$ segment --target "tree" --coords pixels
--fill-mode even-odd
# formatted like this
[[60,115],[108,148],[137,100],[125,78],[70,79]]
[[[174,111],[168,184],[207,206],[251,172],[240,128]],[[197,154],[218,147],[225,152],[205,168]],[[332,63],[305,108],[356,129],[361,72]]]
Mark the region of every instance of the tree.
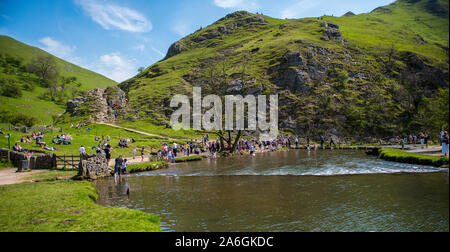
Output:
[[[229,72],[232,66],[232,63],[226,59],[222,59],[222,61],[218,64],[211,64],[207,70],[204,76],[208,84],[206,92],[220,96],[222,100],[222,104],[224,104],[225,96],[228,95],[229,81]],[[230,151],[230,153],[234,153],[239,142],[244,132],[243,130],[232,131],[230,130],[217,130],[219,131],[207,132],[218,136],[222,147],[224,147],[226,142]],[[241,64],[241,68],[239,72],[241,79],[242,83],[245,83],[246,75],[247,75],[246,71],[248,67],[249,61],[247,54],[242,60]],[[244,96],[243,90],[240,95]],[[223,117],[222,120],[226,120]]]
[[57,79],[59,74],[57,68],[55,59],[51,55],[47,55],[45,56],[39,55],[30,62],[27,67],[28,71],[35,74],[39,77],[40,77],[42,81],[46,83],[47,85],[52,82],[54,83]]
[[145,69],[145,67],[139,67],[138,70],[139,73],[142,73]]

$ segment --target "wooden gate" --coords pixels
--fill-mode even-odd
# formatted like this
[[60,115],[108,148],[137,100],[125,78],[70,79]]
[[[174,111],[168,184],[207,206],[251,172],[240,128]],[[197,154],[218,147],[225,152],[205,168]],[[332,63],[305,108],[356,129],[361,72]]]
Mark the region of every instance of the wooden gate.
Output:
[[56,156],[56,162],[57,168],[70,169],[78,169],[79,165],[79,164],[81,161],[81,156],[68,156],[64,155],[62,156]]

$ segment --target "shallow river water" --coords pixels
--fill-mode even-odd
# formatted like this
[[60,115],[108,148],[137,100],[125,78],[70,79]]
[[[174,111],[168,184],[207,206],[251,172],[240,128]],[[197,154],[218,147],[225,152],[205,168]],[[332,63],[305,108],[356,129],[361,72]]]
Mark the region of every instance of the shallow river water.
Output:
[[[140,210],[159,216],[162,231],[193,232],[213,231],[218,232],[303,231],[449,231],[449,196],[448,169],[388,162],[367,155],[361,151],[342,151],[291,151],[259,154],[254,157],[247,156],[174,165],[167,169],[128,176],[118,183],[111,179],[100,180],[94,183],[99,191],[99,203],[106,206],[113,206]],[[125,193],[130,189],[130,197]]]

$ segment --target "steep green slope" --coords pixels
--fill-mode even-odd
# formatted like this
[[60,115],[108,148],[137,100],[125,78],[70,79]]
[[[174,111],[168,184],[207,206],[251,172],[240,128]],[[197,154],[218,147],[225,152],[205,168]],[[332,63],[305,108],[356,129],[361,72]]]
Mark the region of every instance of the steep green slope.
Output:
[[[103,76],[99,74],[72,64],[54,56],[60,75],[66,77],[76,77],[81,84],[82,84],[80,88],[85,91],[97,88],[104,88],[118,84],[116,82]],[[3,54],[7,54],[14,57],[22,59],[24,65],[30,62],[31,60],[39,55],[43,55],[45,56],[50,54],[38,48],[26,45],[12,38],[5,36],[0,36],[0,52]]]
[[[19,121],[19,124],[29,124],[24,122],[26,118],[34,118],[34,124],[51,124],[54,117],[63,113],[65,109],[65,104],[67,100],[79,95],[83,95],[85,91],[96,88],[106,87],[116,85],[117,83],[101,75],[79,67],[51,55],[37,48],[32,47],[5,36],[0,36],[0,97],[1,101],[0,106],[0,118],[2,122],[15,121]],[[27,70],[27,66],[39,56],[48,57],[54,61],[59,74],[51,90],[47,83],[45,83],[35,74]],[[22,118],[11,118],[18,115]]]
[[303,135],[323,134],[357,138],[367,136],[389,137],[424,130],[435,133],[443,126],[448,128],[448,102],[444,102],[448,94],[448,1],[426,0],[396,1],[388,6],[379,8],[368,14],[342,16],[284,20],[242,12],[235,12],[173,44],[170,48],[165,59],[153,65],[131,80],[119,85],[128,95],[131,107],[121,113],[123,119],[132,118],[139,121],[154,123],[167,122],[173,110],[169,108],[170,99],[177,94],[189,94],[193,86],[202,86],[205,94],[280,94],[280,127],[284,130]]

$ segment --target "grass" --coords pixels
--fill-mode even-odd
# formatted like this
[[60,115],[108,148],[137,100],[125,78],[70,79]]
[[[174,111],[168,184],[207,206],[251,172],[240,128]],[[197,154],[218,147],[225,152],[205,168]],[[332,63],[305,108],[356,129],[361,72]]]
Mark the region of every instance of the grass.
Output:
[[117,208],[109,208],[98,205],[95,202],[98,195],[91,183],[83,181],[67,181],[31,183],[26,183],[0,187],[0,231],[5,232],[160,232],[159,223],[159,218],[139,211]]
[[385,160],[404,163],[415,164],[426,165],[438,167],[447,166],[448,168],[449,161],[449,157],[438,157],[419,154],[413,153],[409,153],[405,151],[394,149],[384,148],[380,150],[379,155],[380,158]]
[[130,173],[135,173],[160,169],[164,168],[168,166],[167,162],[163,161],[160,161],[156,162],[148,162],[136,164],[128,165],[127,170]]
[[187,157],[180,157],[175,159],[176,164],[177,163],[188,162],[200,161],[203,160],[203,157],[199,156],[191,156]]
[[15,166],[11,163],[13,162],[9,162],[6,160],[0,159],[0,170],[3,169],[8,168],[12,168]]
[[[92,71],[85,69],[53,56],[54,57],[59,71],[61,76],[67,77],[71,77],[73,76],[77,77],[78,81],[82,83],[81,90],[85,90],[85,91],[97,88],[102,88],[118,84],[116,82],[101,75]],[[22,58],[25,64],[29,63],[32,59],[38,55],[49,55],[48,53],[40,49],[35,47],[29,46],[14,39],[6,36],[0,36],[0,50],[2,53],[6,53],[12,56]]]
[[[45,133],[44,141],[50,146],[60,149],[59,151],[45,151],[48,153],[54,153],[58,155],[79,155],[79,148],[84,145],[88,154],[95,154],[96,150],[91,149],[99,144],[94,140],[96,136],[105,136],[105,138],[109,135],[112,140],[108,143],[113,147],[112,156],[114,158],[120,155],[127,157],[131,157],[133,147],[137,148],[137,154],[140,154],[140,150],[143,146],[147,153],[161,147],[160,142],[166,142],[172,145],[173,141],[169,141],[160,138],[147,136],[121,129],[104,125],[91,124],[91,125],[78,129],[72,128],[71,130],[70,126],[63,125],[62,132]],[[67,134],[71,134],[74,139],[71,145],[56,145],[51,143],[52,138],[64,133]],[[15,131],[7,131],[4,133],[11,133],[11,147],[24,136],[31,135],[31,132],[27,133],[23,133]],[[135,139],[136,143],[130,143],[128,148],[118,148],[119,139],[123,138]],[[44,151],[44,150],[37,146],[34,142],[29,144],[25,143],[19,143],[21,147],[26,149]],[[8,148],[8,142],[6,138],[0,136],[0,147],[4,148]]]
[[78,174],[78,170],[66,170],[68,171],[60,170],[51,170],[49,171],[45,171],[33,174],[31,174],[25,178],[25,180],[33,182],[48,182],[53,181],[66,180],[70,179],[74,177]]

